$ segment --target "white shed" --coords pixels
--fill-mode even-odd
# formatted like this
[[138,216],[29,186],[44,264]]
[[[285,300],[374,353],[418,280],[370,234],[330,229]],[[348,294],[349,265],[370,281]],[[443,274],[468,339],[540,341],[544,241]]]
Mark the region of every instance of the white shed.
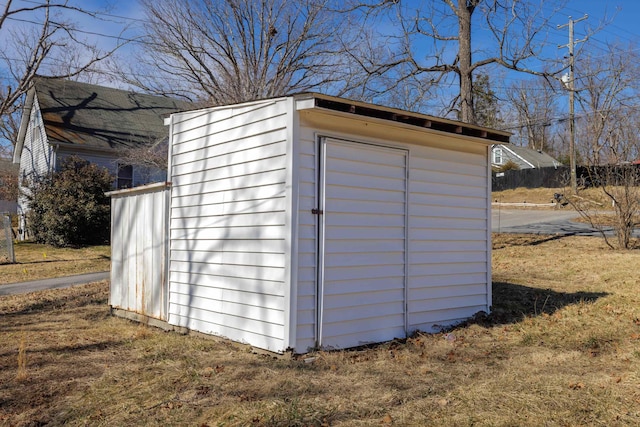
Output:
[[169,171],[169,248],[166,321],[171,325],[225,337],[271,351],[304,353],[311,348],[346,348],[404,337],[418,330],[432,332],[461,321],[479,312],[491,310],[490,145],[508,140],[509,134],[447,120],[318,94],[303,94],[280,98],[174,114],[166,121],[170,126]]

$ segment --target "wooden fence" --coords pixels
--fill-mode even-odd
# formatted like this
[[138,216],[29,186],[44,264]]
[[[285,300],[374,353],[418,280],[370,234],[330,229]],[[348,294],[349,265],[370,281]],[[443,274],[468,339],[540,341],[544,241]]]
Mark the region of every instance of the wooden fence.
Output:
[[111,285],[109,303],[113,308],[130,311],[161,320],[166,320],[167,314],[168,290],[167,270],[168,264],[168,222],[169,188],[167,183],[160,183],[107,193],[112,197],[111,218]]

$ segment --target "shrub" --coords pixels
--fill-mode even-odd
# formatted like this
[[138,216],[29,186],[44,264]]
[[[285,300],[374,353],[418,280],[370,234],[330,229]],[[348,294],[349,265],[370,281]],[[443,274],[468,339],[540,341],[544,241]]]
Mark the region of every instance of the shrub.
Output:
[[104,194],[111,189],[114,178],[107,170],[76,156],[65,159],[59,171],[52,173],[47,177],[28,184],[28,191],[25,195],[29,202],[28,222],[30,231],[36,242],[50,244],[58,247],[105,243],[109,241],[110,227],[110,199]]
[[511,170],[519,170],[520,168],[517,163],[511,160],[508,160],[507,162],[500,166],[497,170],[497,172],[503,172]]

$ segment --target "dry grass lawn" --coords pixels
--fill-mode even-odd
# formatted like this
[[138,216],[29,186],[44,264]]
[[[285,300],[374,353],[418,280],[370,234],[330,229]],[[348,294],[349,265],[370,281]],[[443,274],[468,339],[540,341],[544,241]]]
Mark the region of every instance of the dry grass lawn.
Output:
[[640,251],[611,251],[597,238],[496,235],[494,239],[494,312],[489,317],[480,317],[447,333],[423,335],[374,347],[340,352],[319,352],[296,358],[274,358],[228,342],[161,331],[109,316],[106,282],[76,288],[0,298],[0,424],[13,426],[64,425],[116,426],[121,425],[169,426],[174,425],[211,426],[450,426],[531,426],[640,425],[640,280],[637,267],[640,263]]
[[[593,188],[579,189],[577,196],[572,196],[570,188],[534,188],[530,189],[521,187],[521,188],[492,192],[492,201],[503,203],[520,203],[543,204],[554,203],[554,193],[562,194],[570,198],[579,205],[582,201],[583,205],[594,209],[609,209],[611,206],[611,201],[606,195],[601,188],[595,187]],[[622,187],[614,188],[610,187],[609,191],[622,191]]]
[[110,267],[110,246],[95,246],[80,248],[55,248],[47,245],[24,242],[14,244],[16,264],[6,264],[0,265],[0,285],[4,284],[48,278],[93,272],[108,271]]

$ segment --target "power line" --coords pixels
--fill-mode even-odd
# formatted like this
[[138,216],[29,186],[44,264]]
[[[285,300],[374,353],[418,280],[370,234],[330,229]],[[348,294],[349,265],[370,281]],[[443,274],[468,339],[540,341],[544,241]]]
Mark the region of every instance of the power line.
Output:
[[[141,19],[118,15],[111,14],[106,12],[89,10],[85,10],[88,15],[97,16],[103,16],[107,17],[112,18],[122,19],[134,22],[146,23],[147,21]],[[33,0],[18,0],[24,3],[27,3],[42,6],[46,5],[46,3]]]

